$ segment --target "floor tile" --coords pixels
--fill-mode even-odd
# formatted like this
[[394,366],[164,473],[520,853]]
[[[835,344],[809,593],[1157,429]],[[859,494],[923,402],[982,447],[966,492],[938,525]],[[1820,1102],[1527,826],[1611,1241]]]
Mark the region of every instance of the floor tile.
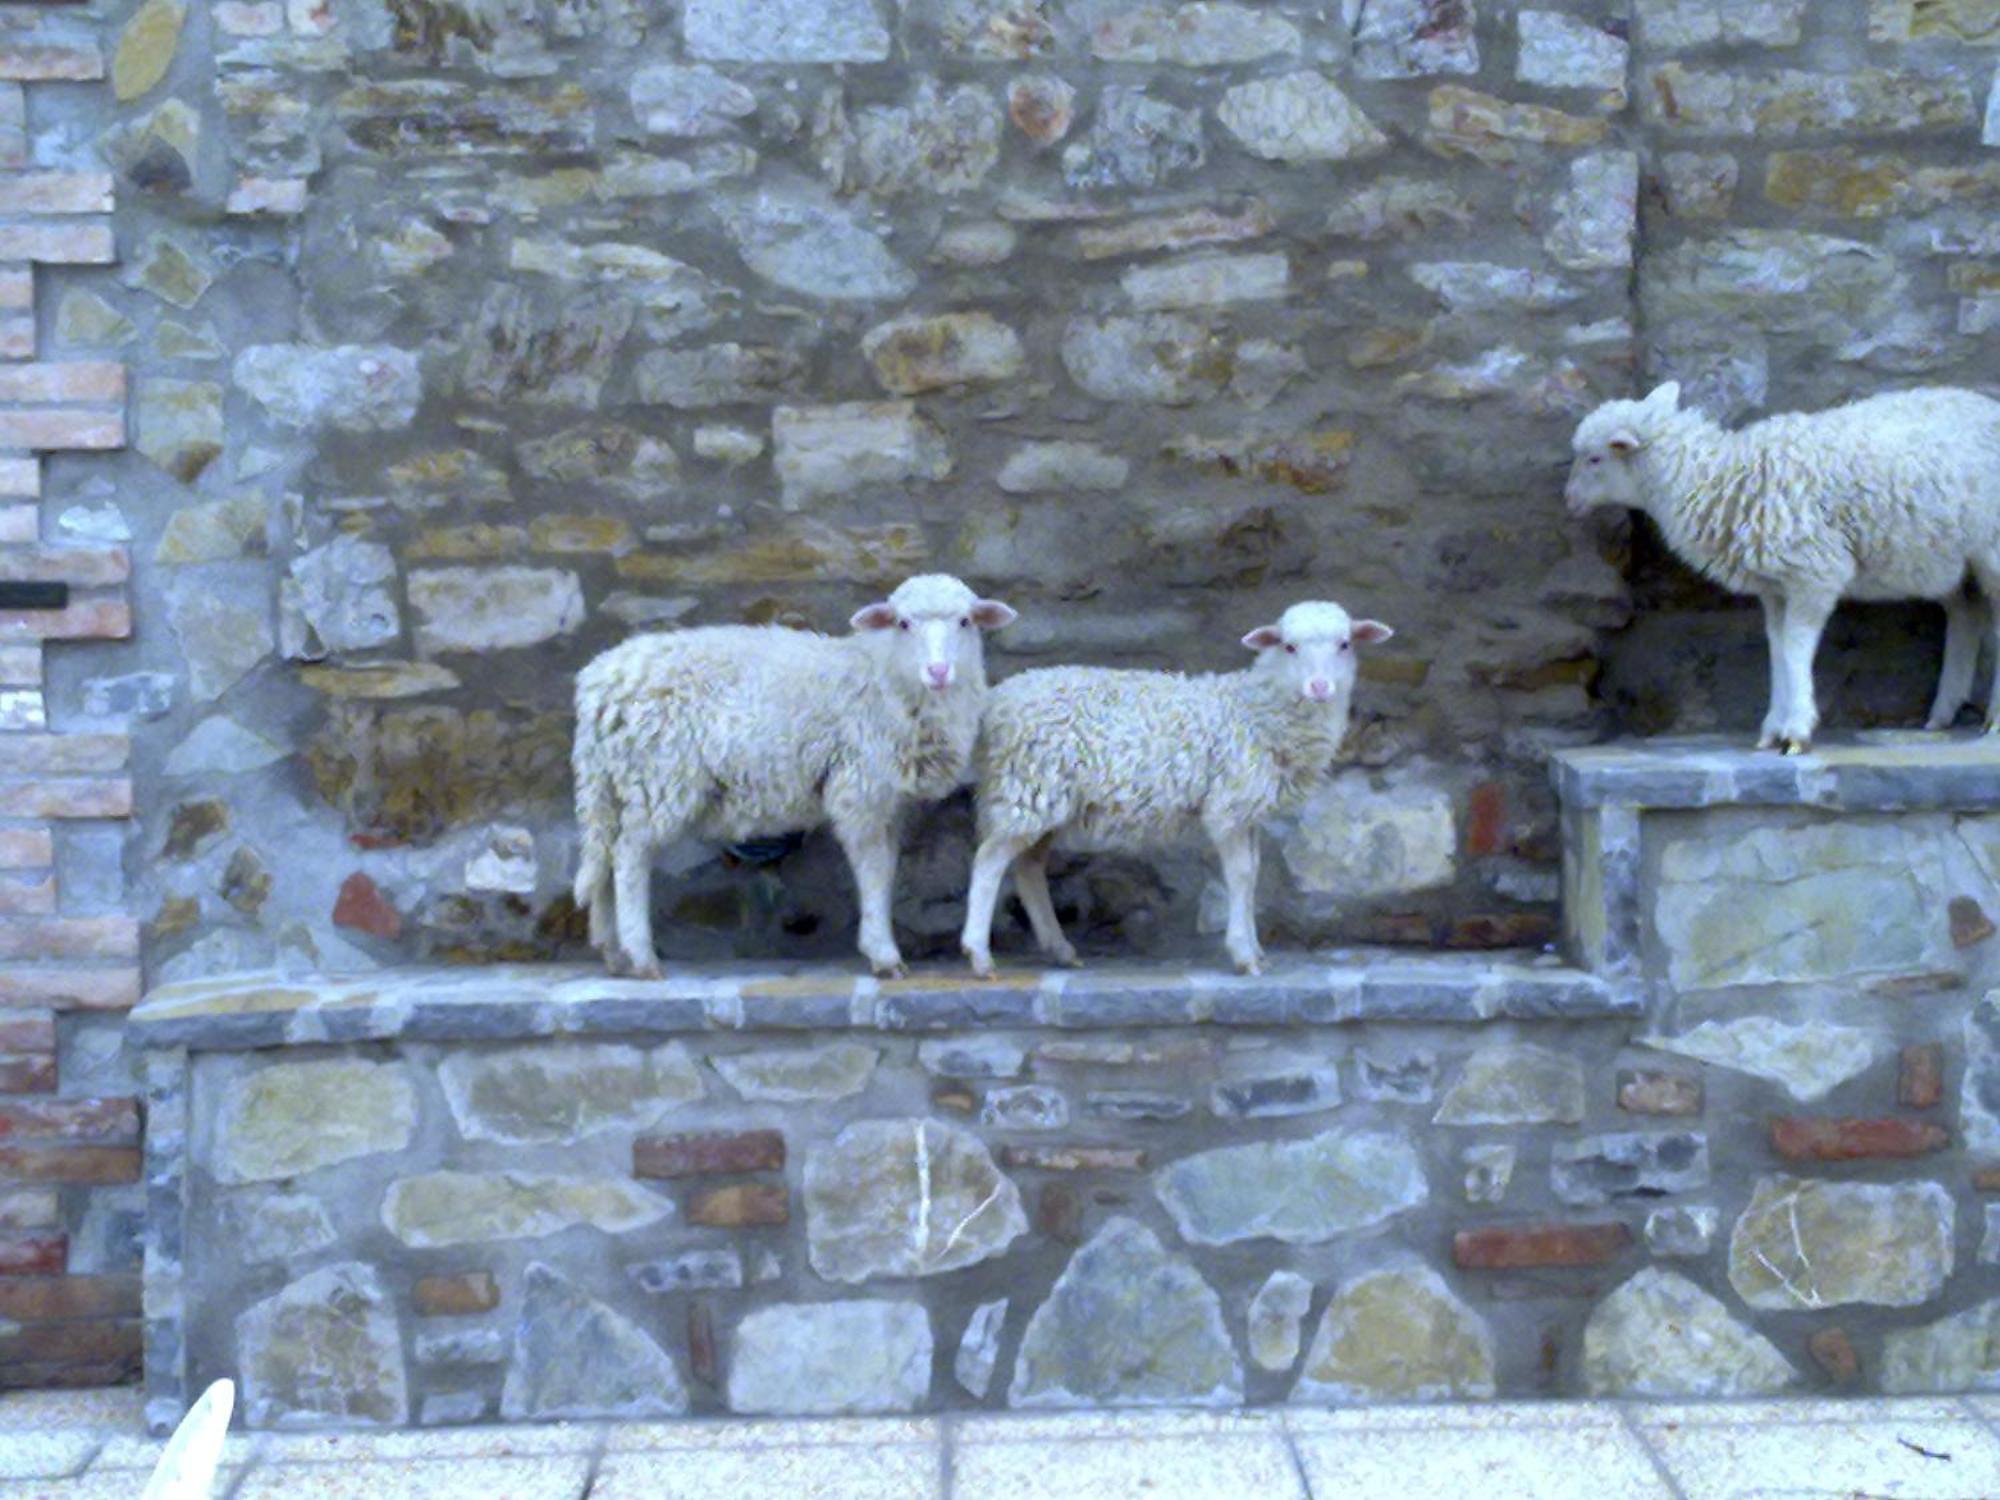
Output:
[[44,1431],[0,1431],[0,1479],[35,1479],[73,1475],[80,1472],[104,1442],[104,1434],[87,1428],[59,1429]]
[[[156,1466],[169,1440],[119,1433],[114,1433],[106,1439],[89,1466],[88,1473],[141,1470],[149,1471]],[[227,1464],[241,1464],[255,1455],[265,1440],[261,1434],[232,1431],[224,1441],[223,1462]]]
[[496,1458],[593,1453],[602,1442],[608,1424],[581,1422],[472,1426],[419,1430],[316,1432],[273,1432],[260,1434],[259,1453],[269,1462],[316,1463],[343,1461],[397,1461],[467,1458]]
[[232,1500],[580,1500],[589,1484],[591,1459],[584,1455],[491,1459],[442,1459],[324,1464],[293,1463],[255,1466],[236,1490]]
[[1671,1500],[1671,1494],[1638,1441],[1622,1426],[1568,1428],[1548,1425],[1512,1428],[1422,1427],[1300,1434],[1294,1440],[1315,1495],[1346,1500],[1410,1500],[1414,1496],[1461,1497],[1531,1497],[1546,1500]]
[[1966,1415],[1956,1396],[1923,1397],[1685,1402],[1635,1402],[1626,1406],[1633,1419],[1645,1426],[1674,1425],[1754,1425],[1868,1422],[1884,1420],[1962,1420]]
[[1258,1500],[1309,1500],[1285,1440],[1275,1433],[1230,1437],[1111,1437],[1078,1441],[960,1442],[954,1448],[952,1494],[955,1500],[1122,1500],[1142,1496],[1147,1500],[1217,1500],[1254,1496]]
[[936,1445],[885,1444],[870,1446],[815,1444],[798,1446],[766,1445],[750,1448],[705,1448],[643,1453],[611,1453],[602,1458],[589,1500],[941,1500],[941,1451]]
[[[79,1478],[61,1480],[0,1483],[0,1500],[137,1500],[144,1487],[145,1475],[127,1471],[116,1471],[107,1473],[87,1473]],[[217,1472],[213,1489],[216,1496],[225,1495],[241,1470],[226,1468]]]
[[0,1395],[0,1428],[70,1426],[119,1427],[136,1433],[144,1430],[143,1393],[135,1386],[92,1389],[8,1392]]
[[1616,1427],[1622,1421],[1617,1405],[1601,1402],[1550,1402],[1428,1403],[1326,1407],[1304,1405],[1283,1407],[1283,1420],[1288,1429],[1299,1434],[1361,1430],[1374,1431],[1413,1428],[1432,1430],[1442,1427],[1504,1431]]
[[1128,1409],[1116,1411],[1038,1412],[999,1412],[964,1415],[955,1419],[954,1434],[958,1443],[1087,1440],[1118,1438],[1150,1439],[1174,1437],[1250,1437],[1278,1434],[1283,1426],[1276,1411],[1217,1412],[1182,1409]]
[[604,1424],[607,1451],[640,1452],[690,1448],[753,1448],[769,1446],[808,1446],[824,1444],[872,1445],[879,1444],[925,1445],[937,1443],[942,1428],[936,1418],[858,1417],[845,1419],[798,1419],[752,1418]]
[[1894,1496],[1902,1500],[1963,1500],[2000,1495],[2000,1437],[1972,1419],[1870,1420],[1865,1416],[1853,1422],[1771,1423],[1641,1424],[1641,1430],[1689,1500],[1741,1500],[1756,1495],[1806,1494]]

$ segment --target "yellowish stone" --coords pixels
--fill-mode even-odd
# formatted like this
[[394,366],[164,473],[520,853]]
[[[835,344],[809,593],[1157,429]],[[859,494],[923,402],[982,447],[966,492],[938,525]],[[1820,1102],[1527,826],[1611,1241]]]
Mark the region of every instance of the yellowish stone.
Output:
[[115,52],[111,73],[114,95],[122,103],[137,99],[157,85],[168,71],[176,51],[186,10],[180,0],[147,0],[126,25]]

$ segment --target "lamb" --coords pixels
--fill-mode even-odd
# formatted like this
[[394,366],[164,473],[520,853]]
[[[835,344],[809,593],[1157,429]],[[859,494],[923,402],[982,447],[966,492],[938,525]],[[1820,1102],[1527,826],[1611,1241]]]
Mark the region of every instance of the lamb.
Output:
[[[1650,514],[1677,555],[1728,589],[1760,598],[1770,650],[1770,702],[1757,746],[1792,754],[1807,751],[1818,722],[1811,667],[1826,620],[1841,598],[1939,600],[1948,612],[1944,660],[1927,728],[1947,729],[1969,697],[1979,648],[1980,607],[1967,590],[1968,575],[1990,606],[2000,602],[2000,401],[1960,388],[1930,388],[1880,395],[1821,413],[1777,415],[1731,433],[1696,411],[1678,409],[1679,385],[1669,382],[1641,401],[1608,401],[1582,419],[1565,496],[1572,515],[1614,504]],[[1986,734],[2000,733],[2000,621],[1988,618],[1996,649],[1996,680],[1985,720]]]
[[1004,681],[989,695],[975,758],[979,842],[972,868],[962,946],[976,976],[992,978],[991,925],[1002,879],[1010,866],[1040,950],[1061,964],[1074,965],[1078,956],[1061,931],[1049,894],[1046,865],[1051,850],[1138,850],[1205,833],[1218,852],[1228,892],[1227,948],[1239,970],[1255,974],[1262,968],[1254,915],[1258,820],[1299,803],[1326,774],[1346,734],[1358,646],[1387,641],[1393,631],[1374,620],[1352,621],[1338,603],[1303,601],[1241,639],[1258,657],[1248,670],[1213,676],[1066,666],[1025,672]]
[[682,833],[729,842],[831,825],[855,874],[861,912],[859,947],[879,976],[905,972],[889,921],[900,820],[910,805],[947,796],[965,779],[987,690],[981,634],[1015,620],[1015,611],[944,574],[908,578],[888,597],[853,614],[853,636],[836,638],[775,627],[719,626],[639,635],[597,656],[577,677],[573,761],[581,850],[574,899],[589,912],[590,938],[614,973],[658,977],[648,904],[651,857],[658,846]]

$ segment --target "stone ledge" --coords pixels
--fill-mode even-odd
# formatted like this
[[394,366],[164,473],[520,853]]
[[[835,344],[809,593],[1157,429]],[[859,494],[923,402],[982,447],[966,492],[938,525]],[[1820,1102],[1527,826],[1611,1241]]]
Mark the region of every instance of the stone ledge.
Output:
[[840,1029],[909,1032],[988,1026],[1104,1027],[1207,1023],[1237,1027],[1374,1021],[1469,1023],[1501,1019],[1572,1021],[1641,1014],[1641,998],[1549,957],[1529,954],[1421,954],[1381,949],[1331,952],[1275,962],[1271,972],[1254,978],[1161,965],[1113,964],[1082,970],[1016,970],[991,983],[970,982],[956,967],[883,982],[832,966],[697,966],[658,981],[619,980],[586,965],[403,968],[349,976],[290,977],[268,972],[228,975],[160,987],[132,1013],[130,1036],[140,1046],[223,1050],[390,1039],[495,1040],[554,1035]]
[[1743,736],[1706,736],[1641,740],[1554,752],[1551,769],[1556,789],[1566,807],[1628,806],[1661,809],[1695,809],[1716,806],[1800,806],[1852,812],[1920,810],[2000,805],[2000,737],[1986,738],[1974,730],[1942,734],[1914,731],[1872,731],[1833,739],[1806,755],[1791,757],[1752,749]]

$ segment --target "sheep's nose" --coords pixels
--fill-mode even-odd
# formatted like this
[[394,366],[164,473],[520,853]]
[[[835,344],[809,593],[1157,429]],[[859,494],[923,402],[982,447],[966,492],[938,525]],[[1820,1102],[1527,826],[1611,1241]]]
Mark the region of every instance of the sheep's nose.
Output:
[[941,688],[948,685],[951,677],[951,667],[947,664],[928,664],[925,670],[927,678],[933,687]]
[[1314,678],[1307,683],[1307,695],[1315,701],[1324,701],[1330,697],[1331,690],[1328,681],[1323,678]]

